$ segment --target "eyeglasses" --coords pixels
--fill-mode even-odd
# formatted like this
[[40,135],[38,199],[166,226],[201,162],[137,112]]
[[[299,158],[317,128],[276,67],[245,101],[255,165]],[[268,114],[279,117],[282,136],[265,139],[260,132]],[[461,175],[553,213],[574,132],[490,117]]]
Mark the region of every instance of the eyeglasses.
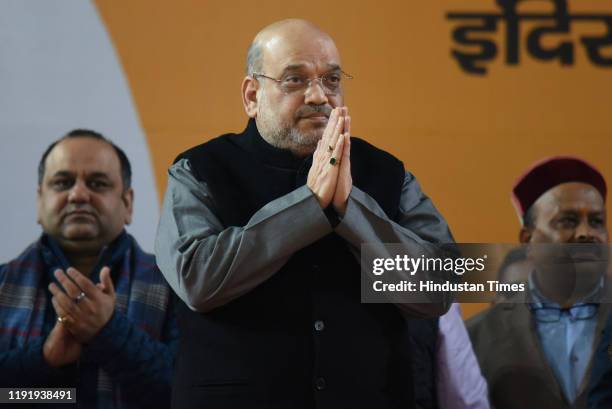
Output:
[[354,77],[341,70],[325,74],[319,77],[309,78],[307,76],[296,74],[289,74],[280,79],[276,79],[261,73],[252,73],[252,77],[256,79],[260,77],[275,81],[282,91],[287,94],[299,91],[304,91],[310,87],[313,81],[318,81],[325,94],[331,96],[337,95],[341,89],[343,75],[348,81]]
[[573,321],[591,319],[596,315],[598,308],[598,304],[594,303],[578,303],[567,309],[562,309],[555,307],[535,307],[531,306],[530,308],[537,321],[544,323],[549,323],[558,322],[563,314],[568,314]]

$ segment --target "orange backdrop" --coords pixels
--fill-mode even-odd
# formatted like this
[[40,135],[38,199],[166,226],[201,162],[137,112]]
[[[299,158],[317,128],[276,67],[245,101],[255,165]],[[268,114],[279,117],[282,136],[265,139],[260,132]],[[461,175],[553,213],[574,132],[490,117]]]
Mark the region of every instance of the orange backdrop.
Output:
[[[557,61],[543,62],[530,58],[522,45],[520,65],[511,67],[503,64],[503,30],[496,36],[501,53],[488,67],[488,74],[479,78],[461,71],[449,51],[455,46],[450,33],[457,23],[445,19],[448,11],[498,11],[493,0],[472,0],[467,7],[450,0],[430,2],[383,1],[367,2],[315,0],[297,5],[277,0],[262,2],[231,0],[219,1],[95,0],[123,63],[150,146],[160,193],[164,193],[167,167],[180,151],[225,132],[242,130],[246,122],[240,99],[240,84],[243,76],[246,51],[255,33],[270,22],[291,16],[313,20],[334,37],[342,55],[344,68],[355,77],[346,91],[353,122],[353,133],[397,155],[417,177],[449,222],[458,242],[517,242],[518,223],[508,197],[514,179],[533,161],[552,154],[575,154],[595,163],[610,178],[612,174],[611,149],[612,122],[609,118],[612,90],[612,70],[593,66],[576,40],[576,64],[562,68]],[[570,12],[612,12],[612,6],[596,0],[569,1]],[[561,38],[577,40],[580,34],[605,34],[605,26],[595,23],[574,24],[572,33]],[[551,10],[551,3],[539,1],[521,4],[521,10]],[[468,316],[483,306],[463,305]],[[535,23],[526,23],[523,29],[529,29]]]

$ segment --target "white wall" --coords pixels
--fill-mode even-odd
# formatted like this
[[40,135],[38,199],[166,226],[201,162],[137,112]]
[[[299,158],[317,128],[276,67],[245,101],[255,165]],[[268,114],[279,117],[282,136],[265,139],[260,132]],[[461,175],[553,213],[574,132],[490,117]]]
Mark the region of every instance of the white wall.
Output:
[[107,32],[93,4],[85,0],[1,0],[0,6],[0,264],[14,257],[39,236],[41,229],[36,223],[36,168],[41,155],[51,142],[74,128],[88,128],[100,132],[111,139],[126,152],[132,163],[135,195],[134,222],[128,229],[138,240],[145,250],[152,251],[159,210],[153,171],[145,136],[139,121],[126,78]]

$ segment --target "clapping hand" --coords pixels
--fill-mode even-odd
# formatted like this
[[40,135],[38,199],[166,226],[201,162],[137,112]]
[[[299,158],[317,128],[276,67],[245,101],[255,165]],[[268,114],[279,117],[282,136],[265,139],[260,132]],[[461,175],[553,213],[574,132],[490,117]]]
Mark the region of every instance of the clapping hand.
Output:
[[65,326],[75,339],[82,343],[88,342],[103,328],[113,315],[116,297],[114,288],[108,267],[102,268],[100,272],[100,283],[96,284],[77,270],[71,267],[64,271],[59,269],[54,272],[55,276],[65,290],[64,292],[54,283],[49,284],[49,289],[53,295],[52,302],[58,317],[58,321]]

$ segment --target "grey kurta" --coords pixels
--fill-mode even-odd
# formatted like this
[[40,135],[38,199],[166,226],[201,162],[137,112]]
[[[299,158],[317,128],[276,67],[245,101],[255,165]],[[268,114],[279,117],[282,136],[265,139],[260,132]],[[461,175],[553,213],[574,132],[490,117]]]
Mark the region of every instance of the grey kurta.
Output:
[[[205,182],[198,181],[192,173],[187,159],[181,159],[169,169],[169,179],[156,240],[155,251],[159,268],[179,297],[194,311],[205,312],[230,302],[253,289],[276,273],[294,253],[334,231],[347,242],[354,255],[359,259],[359,250],[362,243],[400,243],[408,245],[427,243],[451,243],[453,239],[446,223],[431,201],[421,190],[419,184],[412,174],[406,173],[401,194],[398,222],[391,221],[372,197],[353,185],[345,215],[334,229],[311,191],[306,185],[272,201],[257,211],[244,227],[224,227],[215,215],[216,202]],[[399,305],[403,312],[420,317],[439,316],[449,308],[446,303]]]

